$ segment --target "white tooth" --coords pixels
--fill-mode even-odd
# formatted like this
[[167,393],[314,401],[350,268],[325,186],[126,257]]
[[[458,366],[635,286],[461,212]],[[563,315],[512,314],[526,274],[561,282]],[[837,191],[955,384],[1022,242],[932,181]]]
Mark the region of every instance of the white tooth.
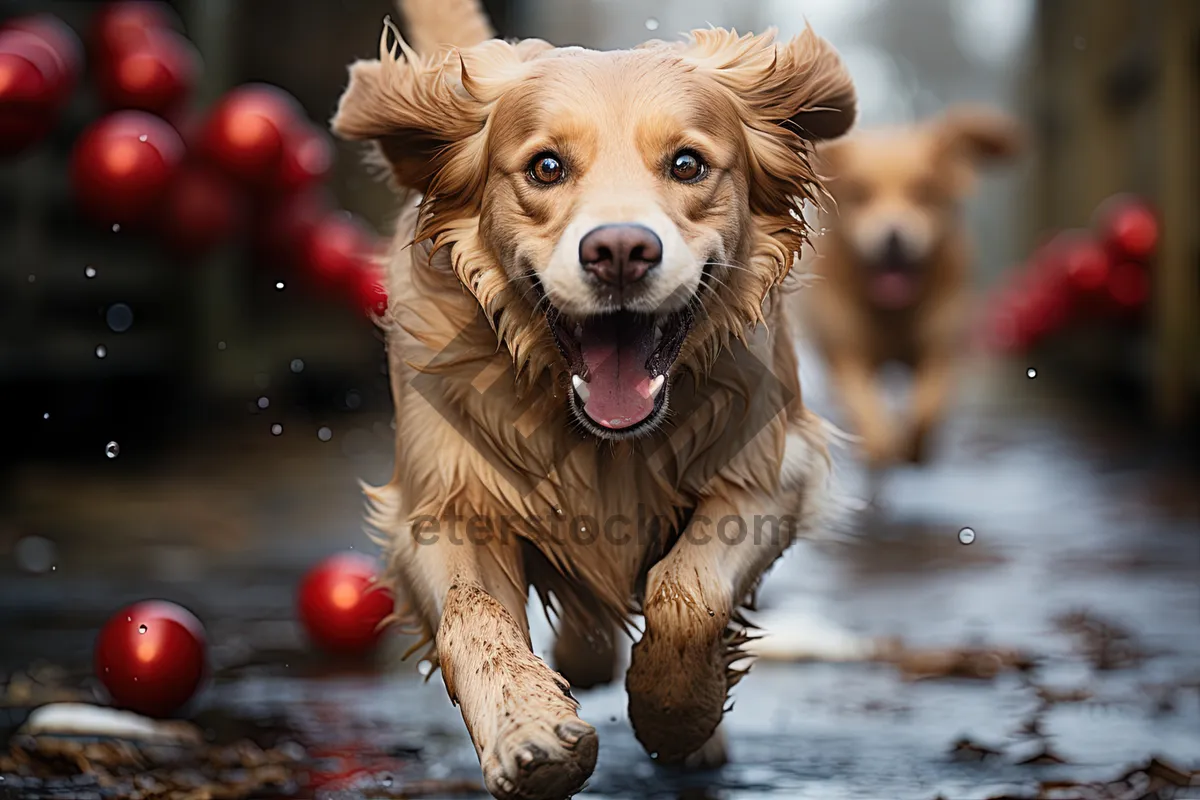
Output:
[[575,390],[581,400],[585,403],[588,403],[590,392],[588,385],[579,375],[573,374],[572,377],[572,382]]
[[665,384],[665,375],[660,374],[651,381],[649,388],[649,397],[654,398]]

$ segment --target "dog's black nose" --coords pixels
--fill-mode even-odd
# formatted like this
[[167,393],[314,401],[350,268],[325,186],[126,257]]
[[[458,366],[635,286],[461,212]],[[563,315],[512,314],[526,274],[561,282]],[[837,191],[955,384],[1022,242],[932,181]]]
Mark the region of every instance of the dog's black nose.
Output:
[[659,237],[647,227],[633,224],[614,224],[597,227],[584,236],[580,242],[579,259],[583,269],[605,283],[620,286],[628,285],[638,281],[662,261],[662,243]]
[[906,244],[898,231],[893,230],[889,234],[885,244],[883,262],[889,269],[902,269],[909,265],[908,251]]

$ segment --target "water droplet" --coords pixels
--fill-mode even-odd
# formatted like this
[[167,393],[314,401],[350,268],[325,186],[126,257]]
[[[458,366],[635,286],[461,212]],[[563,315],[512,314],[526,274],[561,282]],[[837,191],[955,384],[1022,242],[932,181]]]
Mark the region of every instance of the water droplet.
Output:
[[148,141],[148,135],[144,134],[141,134],[138,138],[140,142],[144,142],[143,143]]
[[564,516],[564,512],[561,507],[557,506],[557,505],[552,507],[554,512],[556,516],[560,517]]
[[285,287],[285,283],[282,281],[277,281],[275,285],[276,289],[282,291]]
[[85,278],[91,279],[95,277],[97,273],[96,269],[90,265],[85,268]]
[[114,223],[111,228],[111,230],[115,233],[120,231],[121,227],[119,223]]
[[96,357],[102,359],[106,357],[107,353],[106,347],[103,345],[98,345],[95,349],[95,353]]
[[1085,37],[1081,36],[1076,36],[1074,39],[1074,47],[1078,50],[1084,50],[1086,47],[1086,41]]
[[352,390],[347,393],[345,400],[347,408],[351,410],[356,410],[361,406],[362,400],[361,394],[357,390]]
[[132,622],[132,620],[131,616],[127,616],[127,622]]
[[267,409],[270,403],[269,398],[264,396],[258,398],[257,403],[257,407],[260,409]]
[[319,440],[324,442],[329,441],[332,437],[332,430],[328,427],[320,427],[317,433],[317,436]]
[[148,630],[147,625],[143,623],[139,625],[138,630],[139,634],[145,634]]
[[225,350],[227,346],[225,341],[219,341],[217,345],[218,350],[224,351]]
[[427,677],[432,673],[433,665],[431,661],[427,660],[423,660],[418,663],[417,668],[419,674],[423,677]]
[[580,530],[582,533],[586,533],[587,531],[587,527],[582,525],[580,526]]
[[1037,370],[1033,367],[1027,368],[1026,374],[1029,379],[1036,378],[1037,374]]
[[962,545],[970,545],[975,541],[976,533],[971,527],[962,527],[958,533],[958,539]]
[[31,273],[28,277],[28,282],[33,284],[36,280],[36,275],[32,274]]
[[645,22],[645,26],[647,30],[652,31],[656,31],[659,27],[659,21],[655,18],[648,18]]
[[46,411],[43,415],[43,419],[47,421],[50,417],[50,413]]
[[298,373],[302,372],[305,366],[303,360],[297,358],[290,361],[290,368],[293,373]]
[[656,759],[658,758],[658,754],[657,752],[653,752],[649,754],[652,759]]
[[106,321],[111,330],[115,332],[120,333],[127,331],[133,325],[133,313],[131,308],[127,305],[123,303],[117,303],[109,307],[106,313]]
[[391,787],[393,784],[393,779],[389,776],[385,776],[382,781],[382,785],[385,787]]
[[118,443],[114,441],[111,441],[106,445],[105,450],[106,456],[111,459],[117,457],[120,451]]
[[281,435],[283,431],[283,425],[276,423],[271,426],[271,433],[276,436]]
[[56,571],[57,568],[56,565],[52,565],[51,567],[51,571]]
[[16,542],[13,551],[16,562],[19,568],[29,573],[40,574],[48,570],[53,570],[56,553],[56,547],[52,541],[40,536],[32,535],[21,538]]

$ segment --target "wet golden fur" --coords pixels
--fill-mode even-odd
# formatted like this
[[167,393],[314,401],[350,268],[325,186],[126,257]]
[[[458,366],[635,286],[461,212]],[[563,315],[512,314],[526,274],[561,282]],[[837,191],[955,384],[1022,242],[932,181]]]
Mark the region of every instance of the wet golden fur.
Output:
[[[652,42],[634,50],[608,53],[552,47],[545,42],[459,41],[435,49],[426,30],[421,53],[386,29],[378,61],[356,62],[332,127],[344,138],[375,142],[401,195],[402,208],[387,265],[390,311],[385,323],[397,424],[395,475],[388,485],[367,490],[400,594],[412,601],[411,623],[424,634],[478,749],[488,788],[497,797],[560,797],[579,787],[595,763],[596,732],[576,717],[566,678],[591,684],[612,674],[613,636],[637,612],[647,623],[626,678],[632,719],[641,742],[664,762],[721,758],[716,727],[737,674],[728,670],[742,640],[737,609],[782,550],[817,521],[827,472],[822,423],[803,408],[789,323],[779,289],[807,235],[796,206],[820,193],[811,162],[812,142],[843,133],[854,116],[853,88],[833,49],[808,30],[789,43],[717,30],[698,30],[684,43]],[[699,290],[703,309],[671,376],[675,412],[659,430],[634,440],[599,442],[575,426],[564,402],[570,379],[527,278],[539,270],[580,204],[627,193],[649,199],[669,217],[693,251],[718,254],[712,281]],[[522,181],[522,165],[548,140],[583,167],[578,181],[551,198]],[[530,653],[524,600],[531,584],[557,613],[564,633],[555,652],[562,677]],[[698,190],[664,184],[656,175],[658,154],[676,146],[683,135],[713,163],[713,179]],[[797,520],[778,536],[726,546],[713,535],[717,519],[758,514]],[[645,534],[587,536],[586,521],[638,520],[639,515],[667,521]],[[450,4],[475,16],[454,30],[488,30],[471,2]],[[430,0],[410,0],[410,22],[429,14]],[[426,522],[438,526],[434,543],[419,530]],[[747,368],[752,354],[769,374]],[[591,678],[570,665],[594,665]],[[556,300],[571,303],[569,287]]]

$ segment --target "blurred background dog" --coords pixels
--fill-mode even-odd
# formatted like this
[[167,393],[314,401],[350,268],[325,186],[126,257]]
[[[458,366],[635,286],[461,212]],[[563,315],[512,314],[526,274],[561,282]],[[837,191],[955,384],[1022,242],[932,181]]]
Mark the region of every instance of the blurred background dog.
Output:
[[[977,168],[1014,158],[1022,141],[1017,123],[997,111],[957,107],[938,118],[910,126],[865,130],[820,148],[821,174],[828,176],[832,201],[818,217],[819,234],[807,263],[817,280],[801,293],[803,309],[800,316],[821,353],[854,432],[860,437],[864,457],[873,468],[896,462],[923,463],[929,437],[948,407],[959,361],[968,348],[974,244],[963,218],[962,203],[975,189]],[[912,369],[912,393],[902,413],[893,417],[881,390],[881,368],[891,361]]]

